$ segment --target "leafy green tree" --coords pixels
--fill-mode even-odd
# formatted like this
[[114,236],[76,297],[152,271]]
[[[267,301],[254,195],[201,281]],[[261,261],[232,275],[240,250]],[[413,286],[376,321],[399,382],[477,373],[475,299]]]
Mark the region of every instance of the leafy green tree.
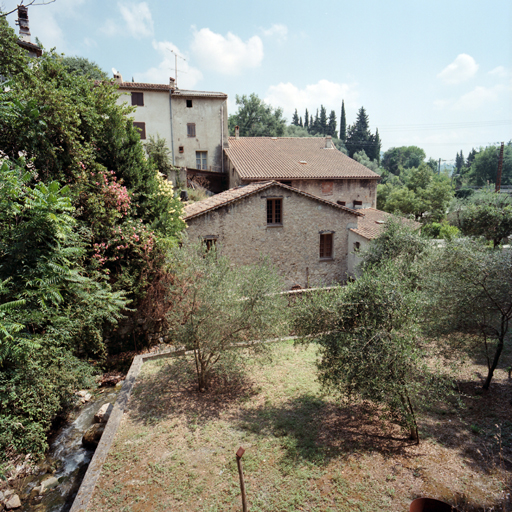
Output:
[[170,310],[169,321],[174,341],[193,351],[199,391],[210,388],[213,373],[220,368],[230,366],[235,362],[239,366],[243,365],[243,359],[235,348],[240,344],[247,344],[255,352],[264,352],[266,345],[255,341],[278,337],[286,331],[286,299],[279,293],[282,289],[282,284],[275,271],[267,262],[248,266],[232,266],[227,258],[222,256],[213,248],[207,252],[204,246],[185,243],[183,247],[174,250],[171,254],[171,263],[175,276],[169,292],[175,307]]
[[296,126],[299,126],[299,118],[298,113],[296,108],[292,118],[292,124]]
[[440,334],[446,343],[445,336],[452,333],[476,335],[481,339],[488,365],[488,373],[483,385],[483,389],[488,389],[508,339],[509,327],[512,317],[512,251],[494,251],[478,241],[467,239],[459,239],[447,244],[446,249],[438,251],[437,257],[431,259],[425,270],[430,277],[424,284],[428,307],[426,318],[433,332]]
[[286,127],[285,131],[284,136],[289,137],[312,137],[312,135],[308,132],[306,128],[300,126],[290,125]]
[[450,216],[451,223],[459,229],[465,236],[482,237],[489,241],[492,241],[495,248],[499,246],[503,239],[512,236],[512,198],[507,194],[494,192],[491,188],[487,188],[478,191],[465,198],[457,200],[452,206]]
[[[476,154],[468,172],[469,183],[478,186],[484,186],[489,183],[496,184],[498,166],[499,146],[488,146]],[[504,149],[501,185],[508,185],[512,184],[512,143],[509,142]]]
[[303,342],[311,344],[312,337],[318,345],[320,354],[318,365],[319,380],[325,388],[338,393],[344,402],[363,400],[378,404],[410,433],[410,437],[419,443],[417,410],[431,401],[445,396],[448,392],[448,382],[427,364],[426,347],[421,343],[418,328],[420,312],[418,294],[411,290],[408,276],[402,272],[403,267],[387,260],[378,266],[368,267],[361,277],[345,286],[329,292],[316,292],[299,304],[295,329],[303,338]]
[[371,170],[378,174],[382,174],[383,169],[379,166],[377,162],[369,159],[364,150],[361,150],[353,155],[353,159],[357,161]]
[[239,126],[240,130],[240,136],[247,137],[260,137],[264,136],[271,137],[280,137],[284,135],[286,125],[286,121],[282,116],[282,109],[273,107],[264,103],[256,94],[252,93],[249,97],[245,95],[240,96],[236,94],[236,102],[238,109],[236,113],[229,116],[229,130],[233,136],[235,131],[235,126]]
[[398,175],[401,169],[405,169],[415,167],[419,167],[421,163],[423,163],[426,157],[425,153],[421,148],[414,146],[391,148],[384,153],[381,164],[388,171],[393,174]]
[[339,137],[343,142],[344,144],[346,141],[347,127],[346,118],[346,114],[345,109],[344,100],[342,100],[342,104],[340,120],[340,124]]
[[9,78],[10,76],[25,73],[28,69],[29,58],[27,52],[24,50],[17,44],[18,38],[7,22],[5,16],[0,16],[0,75]]
[[158,135],[155,139],[151,134],[148,141],[144,144],[150,162],[153,164],[158,171],[166,176],[168,175],[171,168],[171,161],[172,157],[170,149],[168,148],[166,140]]
[[108,75],[102,70],[99,67],[96,63],[88,60],[87,58],[75,56],[62,57],[62,63],[67,72],[71,74],[84,76],[89,79],[96,80],[108,80]]

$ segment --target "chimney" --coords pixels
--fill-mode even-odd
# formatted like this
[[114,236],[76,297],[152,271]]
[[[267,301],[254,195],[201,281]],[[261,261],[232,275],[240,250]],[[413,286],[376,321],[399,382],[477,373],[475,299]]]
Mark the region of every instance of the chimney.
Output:
[[121,84],[123,83],[123,79],[121,73],[120,74],[117,70],[113,75],[114,78],[116,83],[120,83]]
[[326,136],[325,145],[325,149],[332,149],[332,137],[330,136]]
[[31,41],[29,26],[28,11],[28,6],[18,5],[18,18],[17,23],[20,27],[19,34],[20,40],[30,43]]
[[235,126],[235,139],[238,140],[239,138],[239,126]]

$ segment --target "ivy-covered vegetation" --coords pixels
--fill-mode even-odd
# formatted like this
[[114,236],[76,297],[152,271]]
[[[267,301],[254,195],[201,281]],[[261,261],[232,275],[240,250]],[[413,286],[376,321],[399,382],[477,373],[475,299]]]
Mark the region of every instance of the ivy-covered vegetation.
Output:
[[[105,342],[106,337],[115,338],[115,326],[125,316],[139,318],[145,314],[144,305],[166,271],[165,251],[176,243],[185,223],[181,219],[181,202],[175,197],[170,183],[159,174],[153,162],[147,159],[138,135],[127,115],[131,108],[116,105],[117,87],[111,82],[94,82],[90,77],[96,66],[47,52],[35,62],[30,62],[4,18],[0,17],[0,75],[3,81],[0,87],[0,429],[0,458],[10,450],[42,453],[46,447],[46,434],[55,415],[75,402],[74,391],[90,383],[95,364],[101,363],[109,348]],[[119,349],[133,348],[121,339]]]

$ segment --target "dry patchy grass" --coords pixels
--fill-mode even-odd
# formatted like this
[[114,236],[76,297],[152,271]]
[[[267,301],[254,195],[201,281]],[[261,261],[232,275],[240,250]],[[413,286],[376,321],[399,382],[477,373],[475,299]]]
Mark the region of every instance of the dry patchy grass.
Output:
[[511,391],[505,370],[498,371],[492,391],[486,395],[476,393],[474,372],[482,371],[476,362],[466,369],[465,409],[452,404],[436,405],[421,415],[421,428],[424,440],[419,446],[410,443],[398,427],[379,418],[378,412],[366,404],[341,408],[333,397],[322,394],[315,377],[315,348],[297,348],[288,342],[275,345],[271,362],[251,365],[248,376],[217,381],[211,392],[197,393],[190,359],[166,359],[145,364],[99,481],[89,510],[130,511],[241,511],[235,453],[240,445],[247,449],[243,460],[250,511],[407,511],[411,500],[425,495],[458,504],[461,510],[512,510],[507,494],[511,478],[504,461],[500,463],[496,424],[501,428],[502,454],[511,459]]

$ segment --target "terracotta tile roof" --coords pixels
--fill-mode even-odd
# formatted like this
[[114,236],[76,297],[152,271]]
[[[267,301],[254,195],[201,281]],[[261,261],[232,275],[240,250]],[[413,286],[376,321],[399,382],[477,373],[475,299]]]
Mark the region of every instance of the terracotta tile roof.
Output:
[[[366,208],[356,210],[365,216],[358,219],[358,227],[350,230],[369,240],[371,240],[379,236],[385,228],[385,223],[392,215],[389,213],[372,208]],[[421,225],[420,223],[413,220],[403,218],[403,222],[414,228],[420,229]]]
[[131,82],[126,82],[118,83],[119,89],[138,90],[157,90],[168,91],[172,88],[170,84],[153,84],[149,83]]
[[172,93],[173,96],[194,97],[211,97],[222,98],[227,99],[228,95],[224,93],[220,92],[199,91],[189,90],[175,89]]
[[329,179],[352,178],[379,179],[380,176],[334,148],[326,149],[326,138],[300,138],[242,137],[238,139],[229,137],[229,147],[225,151],[241,178],[245,180],[278,179]]
[[296,189],[275,181],[252,183],[248,185],[227,190],[227,191],[212,196],[207,199],[187,205],[184,209],[185,214],[183,219],[186,221],[239,200],[246,197],[264,190],[273,186],[278,186],[314,200],[321,202],[330,206],[353,214],[359,216],[363,215],[357,211]]

